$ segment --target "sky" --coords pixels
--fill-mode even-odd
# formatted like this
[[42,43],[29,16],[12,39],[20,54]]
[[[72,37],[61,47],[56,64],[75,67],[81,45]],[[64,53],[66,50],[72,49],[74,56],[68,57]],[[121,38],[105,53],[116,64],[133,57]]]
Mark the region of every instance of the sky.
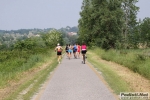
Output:
[[[78,21],[80,17],[80,14],[82,3],[83,0],[0,0],[0,30],[9,30],[26,29],[41,28],[39,29],[50,28],[54,28],[58,29],[64,27],[69,26],[71,27],[78,26]],[[138,13],[137,17],[142,19],[146,17],[150,17],[150,13],[148,13],[150,2],[150,0],[138,0],[140,1],[136,4],[139,8],[140,6],[140,11]]]

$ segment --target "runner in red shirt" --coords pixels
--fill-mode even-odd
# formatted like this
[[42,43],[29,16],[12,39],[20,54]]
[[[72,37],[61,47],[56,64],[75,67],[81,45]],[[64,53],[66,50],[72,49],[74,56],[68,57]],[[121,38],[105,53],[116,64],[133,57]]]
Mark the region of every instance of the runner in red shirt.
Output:
[[78,43],[77,45],[77,55],[79,59],[80,57],[81,47]]

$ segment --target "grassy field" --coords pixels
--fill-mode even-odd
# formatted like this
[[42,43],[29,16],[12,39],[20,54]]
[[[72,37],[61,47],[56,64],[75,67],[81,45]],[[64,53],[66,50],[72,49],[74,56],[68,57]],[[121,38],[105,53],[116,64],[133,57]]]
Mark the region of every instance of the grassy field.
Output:
[[[0,92],[2,94],[0,97],[1,98],[3,94],[3,100],[9,100],[20,99],[27,100],[38,90],[42,83],[46,80],[49,75],[50,72],[54,70],[54,69],[57,65],[56,54],[53,50],[44,51],[47,53],[40,53],[31,55],[28,57],[24,57],[27,52],[23,52],[22,55],[21,59],[16,59],[18,58],[17,51],[16,53],[16,57],[12,58],[8,56],[11,55],[9,52],[0,52],[5,54],[2,55],[6,57],[0,57],[1,62],[0,65],[0,87],[2,91],[6,91],[6,93]],[[94,48],[90,50],[88,50],[88,59],[91,64],[100,71],[101,71],[104,77],[108,83],[109,85],[114,91],[117,95],[122,91],[130,91],[131,93],[132,89],[129,86],[129,84],[119,76],[112,70],[108,64],[99,61],[100,57],[101,58],[108,61],[112,61],[122,65],[128,68],[134,72],[136,72],[140,74],[148,79],[150,79],[150,66],[149,49],[139,50],[141,49],[135,50],[113,50],[105,51],[99,48]],[[9,53],[7,57],[5,56],[6,53]]]
[[[16,51],[16,56],[13,51],[9,51],[1,52],[3,55],[4,56],[4,54],[9,53],[5,58],[8,58],[4,60],[4,58],[5,57],[1,57],[0,70],[0,91],[1,97],[0,95],[0,100],[14,100],[17,98],[25,100],[29,100],[29,99],[34,93],[34,92],[38,90],[40,86],[46,79],[51,71],[53,71],[57,64],[56,54],[53,49],[49,50],[43,50],[44,52],[35,53],[23,52],[18,52],[21,54],[19,58]],[[27,92],[24,94],[20,94],[23,96],[19,97],[17,96],[23,91],[25,90]],[[3,58],[3,62],[2,59]],[[25,57],[26,56],[28,57]]]
[[103,59],[108,61],[112,61],[122,65],[129,68],[130,69],[135,72],[138,73],[143,76],[149,79],[150,79],[150,49],[135,49],[131,50],[133,49],[125,50],[110,50],[106,51],[99,48],[93,48],[92,50],[97,53],[97,55]]
[[[149,85],[150,87],[150,82],[149,75],[150,77],[149,71],[150,73],[149,61],[150,59],[148,55],[149,49],[143,50],[110,50],[106,51],[102,49],[98,48],[95,48],[88,50],[87,54],[88,58],[87,60],[91,63],[93,67],[97,70],[106,82],[107,85],[108,83],[108,87],[110,87],[115,94],[119,95],[120,92],[142,92],[148,91],[149,92],[150,90]],[[141,69],[141,66],[145,66],[143,67]]]
[[[50,72],[52,72],[57,65],[57,62],[56,57],[51,59],[51,63],[50,63],[39,71],[34,71],[34,75],[30,73],[30,74],[25,77],[32,77],[30,78],[18,87],[14,92],[10,93],[10,95],[5,99],[3,100],[16,100],[14,99],[18,100],[22,99],[20,100],[30,100],[33,95],[36,94],[36,93],[40,88],[42,85],[47,79],[50,74]],[[32,75],[34,76],[29,76]],[[36,70],[35,68],[34,70]]]
[[51,56],[51,52],[48,52],[52,50],[47,50],[43,49],[42,52],[37,52],[39,53],[32,51],[16,51],[18,50],[10,51],[0,51],[0,56],[1,54],[0,59],[0,88],[6,87],[8,85],[8,81],[13,80],[17,80],[20,73],[21,73],[28,70],[33,67],[35,67],[37,63],[44,62],[46,58],[49,58],[47,57]]

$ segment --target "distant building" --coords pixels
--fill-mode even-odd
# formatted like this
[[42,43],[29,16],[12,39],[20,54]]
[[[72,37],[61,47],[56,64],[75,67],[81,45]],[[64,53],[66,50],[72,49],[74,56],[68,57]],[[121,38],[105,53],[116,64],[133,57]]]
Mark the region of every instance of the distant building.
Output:
[[34,34],[30,31],[29,30],[28,38],[32,37]]
[[77,33],[73,32],[68,32],[68,35],[73,36],[73,35],[77,35]]
[[27,36],[28,38],[33,37],[40,37],[40,35],[38,34],[34,35],[36,34],[32,34],[34,33],[30,31],[28,35]]
[[38,34],[36,35],[34,36],[36,37],[40,37],[40,35]]

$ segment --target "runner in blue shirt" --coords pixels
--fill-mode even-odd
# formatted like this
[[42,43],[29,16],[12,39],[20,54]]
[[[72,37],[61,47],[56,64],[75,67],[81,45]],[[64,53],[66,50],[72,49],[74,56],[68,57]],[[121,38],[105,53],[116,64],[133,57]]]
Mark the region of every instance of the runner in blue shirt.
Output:
[[77,58],[77,53],[76,55],[77,49],[76,43],[75,45],[74,43],[73,50],[74,58]]

